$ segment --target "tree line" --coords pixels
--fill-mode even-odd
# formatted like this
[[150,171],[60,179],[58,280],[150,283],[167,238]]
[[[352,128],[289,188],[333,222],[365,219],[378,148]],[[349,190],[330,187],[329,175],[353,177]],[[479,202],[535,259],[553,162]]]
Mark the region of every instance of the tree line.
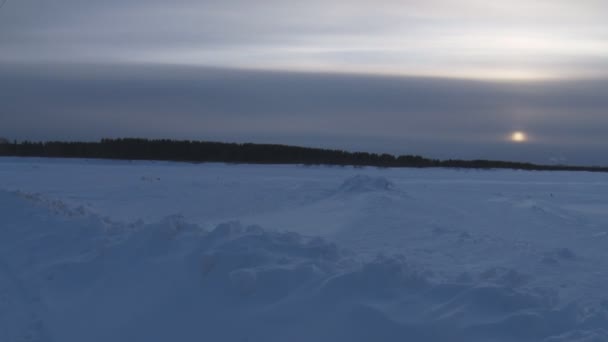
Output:
[[336,165],[391,167],[412,167],[421,168],[436,167],[459,168],[490,169],[498,168],[505,169],[577,171],[608,172],[608,167],[594,167],[559,165],[543,165],[528,163],[490,160],[443,160],[431,159],[416,155],[401,155],[381,154],[362,152],[351,152],[340,150],[302,147],[274,144],[234,143],[182,140],[124,138],[122,139],[103,139],[98,142],[63,142],[59,141],[39,142],[24,141],[20,142],[10,142],[0,138],[0,156],[80,158],[92,158],[130,160],[148,160],[194,162],[209,162],[275,164]]

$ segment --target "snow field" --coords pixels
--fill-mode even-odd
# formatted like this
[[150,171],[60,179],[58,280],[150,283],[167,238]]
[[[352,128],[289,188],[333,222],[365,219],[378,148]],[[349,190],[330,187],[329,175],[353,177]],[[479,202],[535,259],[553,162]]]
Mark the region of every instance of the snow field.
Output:
[[405,341],[608,341],[607,214],[600,209],[605,203],[608,177],[601,174],[538,173],[507,171],[466,172],[453,170],[396,170],[278,166],[242,166],[73,161],[5,158],[0,163],[0,291],[0,341],[201,341]]

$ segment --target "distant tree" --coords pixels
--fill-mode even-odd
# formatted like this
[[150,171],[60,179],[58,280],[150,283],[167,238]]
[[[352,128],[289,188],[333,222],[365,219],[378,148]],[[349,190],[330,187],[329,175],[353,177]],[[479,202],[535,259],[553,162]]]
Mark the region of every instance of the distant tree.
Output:
[[1,137],[0,138],[0,155],[10,156],[14,154],[14,150],[13,146],[15,145],[11,145],[8,139]]
[[581,167],[561,165],[542,165],[504,161],[484,160],[442,160],[430,159],[415,155],[402,155],[397,157],[389,154],[381,154],[362,152],[356,152],[271,144],[242,144],[201,141],[155,140],[131,138],[117,139],[103,139],[99,142],[33,142],[27,141],[10,143],[7,139],[0,138],[0,156],[25,156],[83,158],[105,158],[129,160],[156,160],[202,162],[251,163],[269,164],[341,165],[388,167],[416,167],[420,168],[433,167],[489,169],[500,168],[535,170],[560,170],[608,172],[608,167]]

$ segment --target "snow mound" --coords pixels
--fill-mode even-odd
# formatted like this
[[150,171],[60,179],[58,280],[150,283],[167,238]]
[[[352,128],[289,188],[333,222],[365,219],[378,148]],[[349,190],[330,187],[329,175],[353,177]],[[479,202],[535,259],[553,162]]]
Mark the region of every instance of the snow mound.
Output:
[[289,232],[269,231],[255,225],[247,226],[237,222],[224,223],[209,231],[187,222],[182,216],[172,216],[154,224],[122,225],[107,230],[108,223],[95,216],[65,216],[16,195],[0,191],[0,208],[4,208],[0,238],[0,341],[198,341],[425,341],[547,341],[606,341],[607,307],[590,309],[574,303],[562,303],[552,289],[529,287],[530,276],[508,268],[494,267],[465,279],[450,279],[401,256],[379,256],[372,260],[361,260],[326,240]]
[[376,191],[386,191],[391,190],[395,188],[394,184],[385,178],[383,177],[373,177],[365,175],[356,175],[345,180],[339,188],[338,191],[342,193],[358,193]]

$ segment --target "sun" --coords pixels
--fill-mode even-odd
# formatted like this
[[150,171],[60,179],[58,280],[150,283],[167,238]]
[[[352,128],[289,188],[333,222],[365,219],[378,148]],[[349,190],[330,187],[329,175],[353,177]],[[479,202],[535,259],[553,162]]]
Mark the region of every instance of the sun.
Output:
[[517,131],[512,133],[510,138],[512,142],[521,143],[527,141],[527,137],[525,133],[520,131]]

